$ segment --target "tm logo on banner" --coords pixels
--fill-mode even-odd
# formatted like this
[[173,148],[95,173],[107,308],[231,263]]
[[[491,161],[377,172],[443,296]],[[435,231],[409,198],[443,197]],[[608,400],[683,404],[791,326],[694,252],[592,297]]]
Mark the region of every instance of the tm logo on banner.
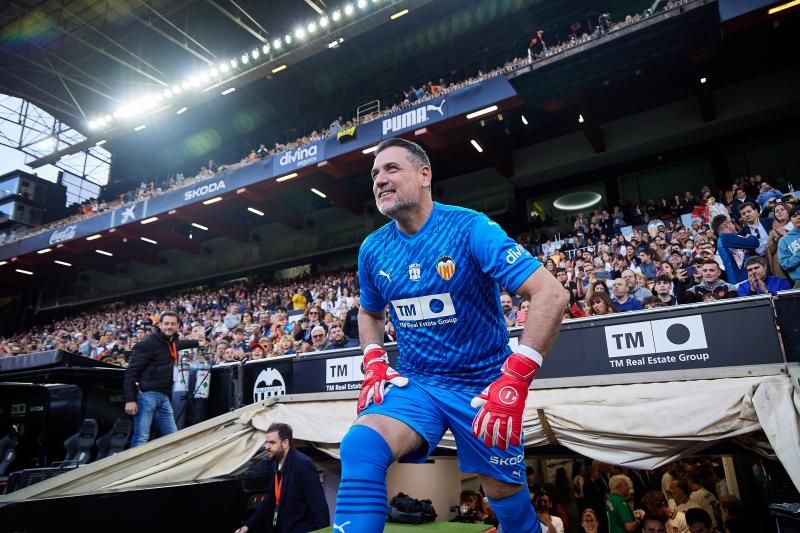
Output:
[[701,314],[683,317],[610,326],[604,327],[608,354],[608,358],[624,357],[651,354],[703,349],[707,348],[707,343],[705,331]]

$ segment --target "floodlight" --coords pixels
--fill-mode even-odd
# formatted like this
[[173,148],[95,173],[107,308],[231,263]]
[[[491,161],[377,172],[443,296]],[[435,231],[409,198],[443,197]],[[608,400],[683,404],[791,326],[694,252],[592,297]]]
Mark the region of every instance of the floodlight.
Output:
[[284,36],[284,41],[287,45],[291,43],[292,39],[290,35],[288,34]]
[[303,39],[305,36],[305,30],[302,28],[297,28],[294,33],[295,37],[298,39]]
[[344,11],[346,15],[351,16],[352,16],[354,12],[354,8],[353,5],[348,3],[345,7]]
[[208,72],[210,77],[217,77],[219,74],[219,72],[217,68],[212,66]]
[[181,91],[182,90],[180,85],[176,85],[172,87],[172,90],[173,94],[179,94]]
[[207,71],[204,71],[199,74],[200,81],[201,79],[203,82],[207,82],[209,79],[209,75]]
[[245,65],[249,63],[249,57],[247,54],[243,54],[240,59],[241,59],[242,64],[246,64]]
[[230,64],[231,68],[236,68],[238,67],[238,63],[236,59],[235,58],[230,60]]
[[368,5],[366,0],[358,0],[358,2],[357,4],[360,9],[366,9],[367,5]]
[[103,120],[104,120],[105,123],[110,123],[112,120],[112,116],[110,115],[105,115]]
[[324,16],[320,18],[319,22],[319,26],[322,28],[328,27],[327,26],[329,21],[327,17],[325,16]]
[[264,44],[262,48],[262,52],[265,54],[268,54],[270,50],[270,46],[267,42],[266,44]]
[[99,125],[97,120],[90,120],[87,125],[90,130],[96,129]]
[[190,85],[188,81],[185,81],[181,83],[181,88],[184,90],[188,90],[190,87]]
[[317,27],[316,23],[314,22],[310,22],[307,26],[307,30],[309,33],[313,33],[316,31]]
[[334,21],[338,21],[341,17],[341,13],[339,10],[335,10],[332,15],[332,17]]
[[279,39],[275,39],[273,42],[273,48],[277,50],[278,50],[281,48],[282,44],[281,40]]
[[162,94],[166,98],[168,98],[172,96],[173,95],[173,91],[170,89],[165,89]]
[[227,71],[228,73],[229,67],[228,63],[222,63],[219,65],[219,69],[221,73],[226,73]]
[[260,53],[259,49],[253,49],[251,52],[251,56],[253,60],[257,60],[260,54]]

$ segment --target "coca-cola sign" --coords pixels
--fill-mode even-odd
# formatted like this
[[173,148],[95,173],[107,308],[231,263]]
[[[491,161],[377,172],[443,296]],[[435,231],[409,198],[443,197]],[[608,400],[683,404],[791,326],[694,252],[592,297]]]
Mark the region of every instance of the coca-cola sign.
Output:
[[51,245],[67,241],[73,239],[75,236],[77,225],[71,225],[59,230],[55,230],[51,235],[49,240],[49,244]]

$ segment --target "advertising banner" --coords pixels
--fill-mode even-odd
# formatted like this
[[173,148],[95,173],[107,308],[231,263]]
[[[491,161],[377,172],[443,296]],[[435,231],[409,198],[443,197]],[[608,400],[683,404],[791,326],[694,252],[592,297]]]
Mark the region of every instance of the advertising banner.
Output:
[[276,155],[272,158],[273,164],[273,176],[279,176],[310,165],[319,163],[325,159],[325,141],[321,140]]

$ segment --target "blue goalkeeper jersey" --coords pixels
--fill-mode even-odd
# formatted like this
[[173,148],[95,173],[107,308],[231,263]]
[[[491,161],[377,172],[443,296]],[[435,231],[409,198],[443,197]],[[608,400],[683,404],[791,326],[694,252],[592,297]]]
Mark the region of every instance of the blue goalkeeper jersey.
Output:
[[499,225],[480,213],[467,209],[435,203],[432,214],[420,231],[410,237],[399,231],[393,221],[369,235],[361,246],[358,269],[361,305],[366,311],[377,313],[387,307],[396,330],[399,350],[396,367],[404,375],[434,385],[466,390],[485,386],[499,376],[502,363],[509,353],[508,336],[499,299],[500,285],[514,292],[541,264],[526,249],[509,238]]

